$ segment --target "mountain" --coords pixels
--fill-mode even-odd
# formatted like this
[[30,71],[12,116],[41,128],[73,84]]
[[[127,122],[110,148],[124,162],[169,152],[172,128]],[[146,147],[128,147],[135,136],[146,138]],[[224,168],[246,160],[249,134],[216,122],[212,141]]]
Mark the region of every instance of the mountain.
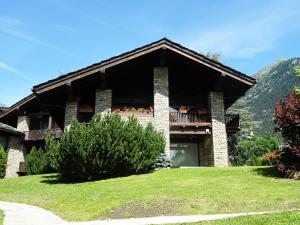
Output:
[[275,103],[278,99],[283,98],[288,95],[295,86],[300,86],[300,81],[296,77],[293,69],[295,65],[300,64],[300,58],[294,58],[290,59],[281,59],[273,63],[267,67],[263,69],[253,76],[257,79],[257,84],[248,91],[243,98],[246,106],[253,115],[255,121],[261,121],[260,128],[256,131],[260,133],[273,131],[273,121],[274,107]]

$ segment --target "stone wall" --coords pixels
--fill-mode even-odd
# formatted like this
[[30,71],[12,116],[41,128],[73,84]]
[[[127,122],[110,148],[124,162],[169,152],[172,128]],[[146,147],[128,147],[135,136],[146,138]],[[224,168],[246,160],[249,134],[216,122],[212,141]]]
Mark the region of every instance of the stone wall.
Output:
[[109,113],[111,112],[112,102],[112,90],[108,89],[104,90],[98,89],[97,91],[96,89],[95,102],[95,113]]
[[78,103],[75,101],[68,101],[67,103],[66,101],[65,113],[64,124],[64,128],[68,128],[70,125],[73,118],[77,118],[78,108]]
[[212,142],[213,158],[214,166],[228,166],[228,147],[225,120],[224,101],[222,92],[210,92],[209,95],[209,106],[211,115],[212,123]]
[[29,131],[30,120],[29,116],[18,116],[17,126],[17,130],[22,131],[22,132],[25,131]]
[[[134,115],[138,120],[141,125],[145,127],[146,127],[149,122],[151,122],[153,125],[153,122],[154,118],[150,116],[146,116],[138,115],[139,116]],[[122,119],[125,120],[129,119],[128,118],[128,116],[123,116],[125,115],[120,114]]]
[[168,68],[166,67],[155,67],[153,71],[154,93],[154,119],[153,124],[156,129],[163,132],[165,136],[166,140],[166,146],[165,151],[168,156],[170,156],[170,142],[169,121],[169,91],[168,72]]
[[19,166],[20,162],[24,162],[25,161],[24,156],[26,152],[25,153],[25,148],[22,143],[22,137],[20,136],[10,136],[9,138],[7,150],[8,154],[5,179],[6,178],[13,178],[18,176],[17,172],[19,171]]

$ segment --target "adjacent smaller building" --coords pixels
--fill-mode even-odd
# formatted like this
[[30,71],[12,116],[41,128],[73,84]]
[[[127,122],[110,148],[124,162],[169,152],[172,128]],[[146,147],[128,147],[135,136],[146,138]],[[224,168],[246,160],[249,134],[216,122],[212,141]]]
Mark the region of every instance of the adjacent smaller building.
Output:
[[20,172],[20,165],[21,167],[25,160],[24,156],[26,154],[25,149],[23,145],[23,139],[24,133],[15,128],[8,125],[0,122],[0,145],[2,145],[7,151],[8,156],[7,161],[6,173],[5,178],[17,177],[19,172]]

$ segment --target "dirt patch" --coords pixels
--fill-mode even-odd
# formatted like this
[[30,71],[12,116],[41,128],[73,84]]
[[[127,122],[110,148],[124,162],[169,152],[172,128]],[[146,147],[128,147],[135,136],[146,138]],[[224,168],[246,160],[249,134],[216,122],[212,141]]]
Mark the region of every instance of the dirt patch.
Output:
[[157,200],[152,200],[136,201],[124,204],[119,207],[106,215],[106,218],[116,219],[125,218],[129,218],[148,217],[165,215],[180,215],[183,213],[182,210],[184,202],[183,200],[175,199],[155,199]]

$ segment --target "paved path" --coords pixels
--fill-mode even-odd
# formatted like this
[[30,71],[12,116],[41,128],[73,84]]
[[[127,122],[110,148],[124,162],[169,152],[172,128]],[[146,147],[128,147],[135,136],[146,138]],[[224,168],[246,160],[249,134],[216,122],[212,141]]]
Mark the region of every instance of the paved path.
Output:
[[[182,216],[165,216],[155,217],[141,218],[129,219],[107,220],[101,220],[82,222],[68,222],[63,220],[51,212],[41,208],[29,205],[17,203],[7,202],[0,201],[0,209],[3,210],[5,215],[4,220],[4,225],[138,225],[161,224],[178,223],[195,222],[213,220],[221,219],[230,218],[249,215],[257,215],[278,212],[280,211],[260,212],[243,213],[229,214],[200,215]],[[300,210],[300,209],[293,209],[287,211],[296,211]]]

